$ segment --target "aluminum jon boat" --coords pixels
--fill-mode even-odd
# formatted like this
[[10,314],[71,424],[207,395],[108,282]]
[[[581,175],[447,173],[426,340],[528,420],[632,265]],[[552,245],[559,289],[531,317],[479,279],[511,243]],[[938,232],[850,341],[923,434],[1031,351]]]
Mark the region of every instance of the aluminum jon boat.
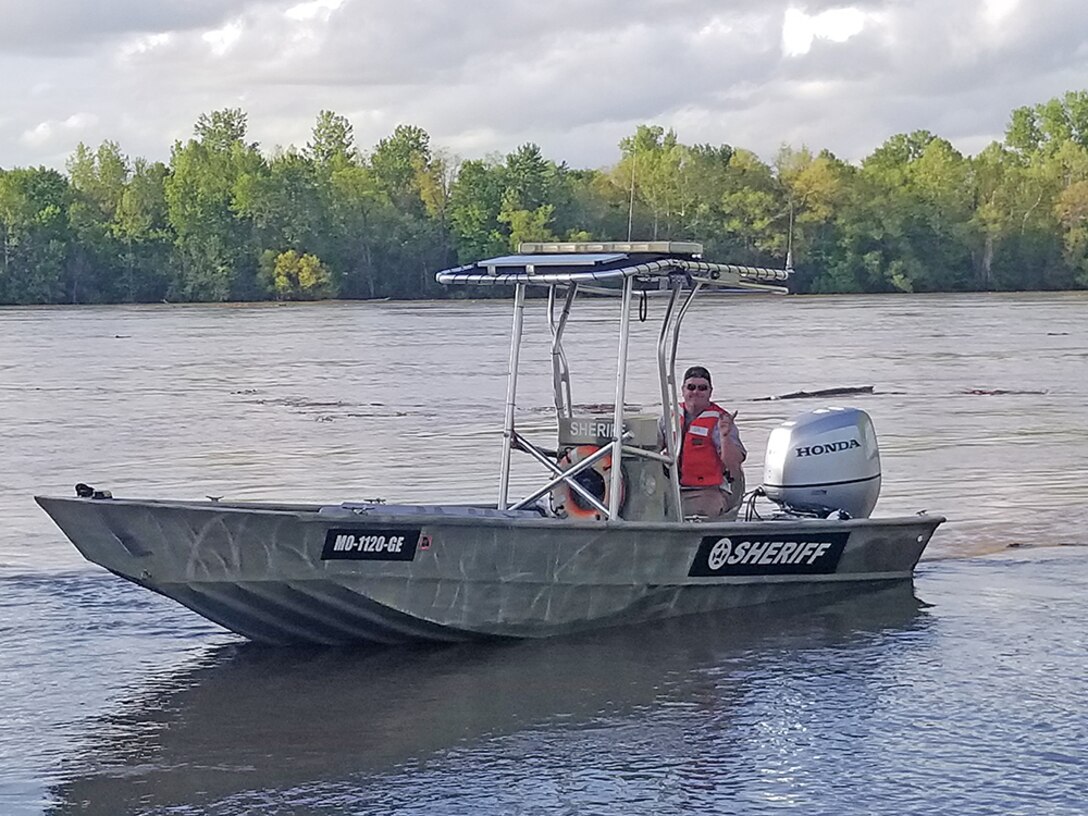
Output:
[[[675,371],[681,323],[695,296],[709,288],[782,293],[790,271],[706,262],[699,244],[668,242],[618,243],[522,244],[518,253],[440,272],[440,283],[511,287],[513,291],[513,324],[497,503],[489,505],[400,505],[351,501],[329,506],[281,503],[126,499],[79,484],[76,496],[35,498],[87,559],[143,587],[159,592],[234,632],[259,642],[337,644],[540,637],[674,616],[874,588],[907,580],[942,517],[869,518],[880,489],[880,464],[875,432],[866,412],[840,407],[811,410],[771,431],[762,484],[746,497],[739,520],[683,518],[678,463],[682,421]],[[620,302],[615,397],[608,415],[576,415],[563,336],[579,293],[612,294]],[[514,428],[526,292],[532,287],[546,290],[558,443],[555,451],[536,446]],[[625,413],[631,316],[649,291],[666,294],[656,356],[663,417]],[[543,469],[540,486],[523,497],[511,497],[510,458],[524,452]]]

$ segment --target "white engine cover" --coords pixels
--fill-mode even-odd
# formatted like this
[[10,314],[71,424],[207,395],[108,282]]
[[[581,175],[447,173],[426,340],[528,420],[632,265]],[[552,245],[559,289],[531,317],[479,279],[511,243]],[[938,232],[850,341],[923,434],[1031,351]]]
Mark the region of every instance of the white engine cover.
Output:
[[796,416],[773,430],[768,441],[764,469],[763,488],[770,499],[785,506],[803,510],[841,510],[856,518],[868,518],[875,506],[880,492],[881,474],[878,445],[874,427],[868,414],[860,409],[829,407],[816,409]]

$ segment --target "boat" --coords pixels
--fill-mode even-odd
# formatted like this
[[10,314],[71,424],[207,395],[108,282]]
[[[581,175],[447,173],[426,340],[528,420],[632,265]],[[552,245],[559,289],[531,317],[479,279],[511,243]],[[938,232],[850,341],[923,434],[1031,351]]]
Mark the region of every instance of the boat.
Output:
[[[436,273],[441,284],[512,288],[513,313],[497,499],[487,504],[386,504],[374,499],[322,504],[122,498],[81,483],[73,496],[35,498],[87,559],[140,586],[165,595],[232,631],[264,644],[386,644],[545,637],[654,619],[862,591],[912,580],[914,567],[943,517],[921,513],[907,517],[871,518],[881,479],[877,438],[869,415],[856,408],[831,406],[805,412],[771,431],[761,484],[746,496],[738,518],[684,517],[678,464],[682,419],[675,372],[681,325],[694,299],[706,289],[783,295],[791,270],[709,262],[696,242],[523,243],[517,252]],[[614,291],[619,302],[615,393],[610,413],[580,414],[571,397],[571,375],[563,342],[581,287]],[[543,449],[514,426],[525,310],[536,306],[547,309],[557,436],[556,450]],[[662,409],[652,416],[626,410],[628,351],[633,313],[643,308],[642,292],[668,290],[655,353]],[[522,497],[511,495],[511,461],[515,454],[529,456],[544,471],[539,485]]]

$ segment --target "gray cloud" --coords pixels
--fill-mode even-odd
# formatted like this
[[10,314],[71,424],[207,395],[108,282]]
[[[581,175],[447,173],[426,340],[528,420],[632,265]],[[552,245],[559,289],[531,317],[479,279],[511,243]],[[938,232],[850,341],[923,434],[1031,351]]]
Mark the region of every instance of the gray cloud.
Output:
[[128,33],[148,33],[189,30],[212,26],[247,5],[244,0],[114,0],[107,5],[81,0],[40,0],[33,2],[18,0],[0,0],[0,52],[19,52],[43,55],[55,55],[88,50],[106,41]]
[[[6,24],[0,34],[0,165],[62,164],[77,143],[116,139],[129,154],[166,160],[172,140],[188,137],[199,113],[236,105],[250,113],[251,135],[265,147],[304,143],[319,109],[334,109],[353,120],[360,145],[372,145],[400,123],[416,123],[431,132],[433,142],[469,158],[535,141],[551,156],[577,166],[602,166],[617,160],[617,141],[644,121],[675,128],[685,142],[732,143],[771,158],[781,143],[830,149],[845,159],[859,160],[895,133],[925,128],[949,139],[967,153],[1002,135],[1012,108],[1086,87],[1088,8],[1073,0],[861,0],[853,2],[770,0],[556,0],[549,4],[522,1],[346,0],[285,1],[123,0],[97,10],[83,0],[41,0],[33,5],[0,0]],[[840,41],[815,37],[806,52],[787,57],[782,46],[784,19],[810,19],[851,7],[866,16],[860,32]]]

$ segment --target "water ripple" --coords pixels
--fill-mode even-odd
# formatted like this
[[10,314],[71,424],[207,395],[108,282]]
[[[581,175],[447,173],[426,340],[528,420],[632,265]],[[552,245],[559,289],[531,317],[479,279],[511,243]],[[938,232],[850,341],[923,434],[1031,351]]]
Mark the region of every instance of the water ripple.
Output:
[[[383,495],[391,501],[476,499],[494,496],[510,319],[506,303],[316,304],[277,308],[0,309],[0,408],[6,462],[0,476],[0,623],[0,814],[483,813],[917,813],[1083,813],[1088,725],[1082,701],[1088,589],[1088,385],[1073,367],[1088,346],[1084,295],[1020,295],[714,300],[692,311],[721,401],[736,411],[751,454],[749,482],[757,482],[765,440],[778,423],[813,403],[759,401],[768,395],[863,383],[875,388],[855,401],[873,416],[881,442],[884,483],[878,514],[939,513],[948,516],[918,570],[917,589],[779,614],[762,610],[543,643],[408,650],[266,650],[252,647],[171,603],[86,565],[29,498],[34,493],[67,493],[82,480],[124,495],[339,500]],[[590,302],[570,327],[569,356],[579,405],[612,401],[615,303]],[[658,400],[652,361],[657,336],[651,323],[634,325],[629,400],[652,413]],[[552,394],[545,378],[523,379],[518,427],[550,446]],[[522,358],[530,371],[550,371],[550,341],[534,302]],[[535,487],[539,473],[519,459],[511,481],[518,491]]]

